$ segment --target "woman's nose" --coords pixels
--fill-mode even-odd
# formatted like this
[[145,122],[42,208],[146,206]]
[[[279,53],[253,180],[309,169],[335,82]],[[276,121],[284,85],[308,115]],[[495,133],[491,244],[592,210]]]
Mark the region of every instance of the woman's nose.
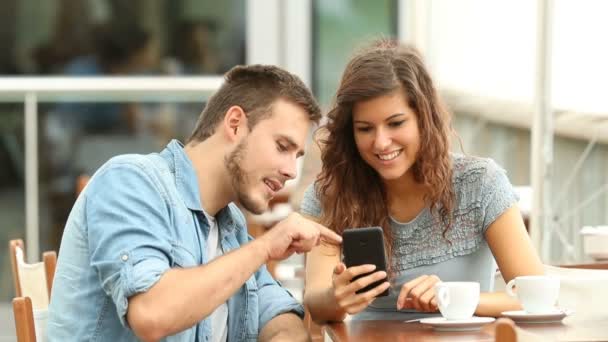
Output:
[[391,143],[391,137],[384,130],[380,129],[376,130],[376,135],[374,139],[374,149],[375,149],[379,151],[383,151],[389,147]]

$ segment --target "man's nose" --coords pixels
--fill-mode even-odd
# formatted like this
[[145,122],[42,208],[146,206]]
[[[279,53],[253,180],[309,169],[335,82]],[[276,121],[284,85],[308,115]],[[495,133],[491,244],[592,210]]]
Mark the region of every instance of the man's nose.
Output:
[[294,179],[297,175],[297,159],[294,157],[289,157],[283,164],[280,170],[280,173],[288,179]]

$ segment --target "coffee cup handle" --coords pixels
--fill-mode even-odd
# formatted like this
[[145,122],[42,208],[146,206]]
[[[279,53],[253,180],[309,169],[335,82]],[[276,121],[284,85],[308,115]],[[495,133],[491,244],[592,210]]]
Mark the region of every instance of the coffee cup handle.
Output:
[[448,289],[445,287],[440,287],[442,286],[438,287],[437,286],[437,291],[436,295],[438,303],[440,306],[444,307],[448,306],[450,302],[450,298]]
[[508,282],[505,288],[506,293],[511,297],[515,298],[517,297],[516,293],[513,292],[513,289],[515,285],[515,278]]

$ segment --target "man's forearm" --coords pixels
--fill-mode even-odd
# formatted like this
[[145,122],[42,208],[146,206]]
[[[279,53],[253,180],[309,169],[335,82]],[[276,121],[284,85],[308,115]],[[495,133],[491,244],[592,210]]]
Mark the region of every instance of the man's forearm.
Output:
[[261,330],[259,337],[259,341],[263,342],[278,341],[311,341],[310,336],[304,325],[302,320],[296,315],[292,313],[286,313],[277,316],[270,320]]
[[[257,270],[267,261],[268,256],[266,248],[260,240],[255,240],[238,249],[215,259],[206,265],[185,269],[169,269],[149,291],[130,298],[127,318],[130,325],[139,337],[144,338],[137,333],[152,335],[150,341],[174,334],[188,328],[207,317],[221,304],[227,301],[246,281]],[[148,330],[154,325],[153,331]]]

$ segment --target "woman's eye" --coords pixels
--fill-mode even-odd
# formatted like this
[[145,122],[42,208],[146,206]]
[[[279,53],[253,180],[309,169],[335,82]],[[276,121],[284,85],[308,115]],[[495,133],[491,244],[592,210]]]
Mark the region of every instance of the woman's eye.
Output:
[[369,127],[357,127],[357,131],[360,132],[368,132],[372,129]]
[[406,120],[402,120],[398,121],[390,122],[389,125],[391,127],[398,127],[402,125],[405,121]]

